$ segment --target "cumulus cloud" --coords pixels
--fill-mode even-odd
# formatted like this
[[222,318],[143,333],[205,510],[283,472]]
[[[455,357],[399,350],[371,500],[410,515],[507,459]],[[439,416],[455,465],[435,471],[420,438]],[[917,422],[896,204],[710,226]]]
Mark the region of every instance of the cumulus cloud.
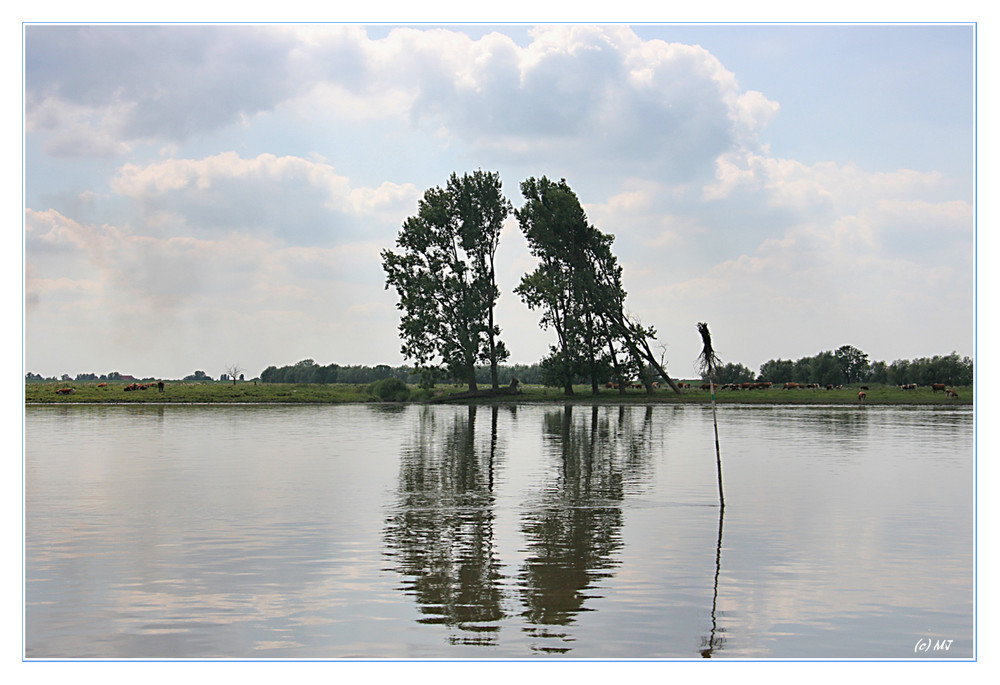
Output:
[[777,111],[777,104],[756,92],[742,92],[735,78],[715,57],[701,47],[641,40],[627,27],[563,26],[537,28],[526,47],[496,32],[475,40],[455,31],[399,28],[380,40],[369,39],[361,28],[267,30],[244,27],[63,27],[29,26],[26,55],[28,127],[49,133],[47,144],[50,154],[112,155],[142,141],[182,141],[284,106],[317,116],[396,118],[479,149],[516,158],[542,150],[579,164],[639,163],[679,178],[708,169],[720,153],[755,146],[756,137]]
[[[176,26],[38,26],[25,27],[26,124],[30,129],[56,131],[49,148],[51,153],[80,154],[95,145],[82,142],[84,132],[97,140],[112,138],[119,141],[182,140],[227,125],[244,116],[272,109],[283,100],[295,94],[302,84],[289,73],[289,53],[294,44],[286,32],[246,27]],[[54,142],[75,126],[78,136],[74,146]]]
[[504,36],[492,35],[475,42],[458,36],[444,48],[427,33],[402,30],[394,32],[385,40],[401,54],[419,55],[418,68],[408,73],[419,89],[410,111],[416,119],[442,125],[448,134],[477,147],[515,158],[540,151],[593,167],[627,163],[661,171],[676,180],[710,168],[715,158],[726,151],[756,146],[756,137],[778,109],[761,94],[741,91],[733,74],[727,71],[715,57],[701,47],[642,40],[626,27],[561,26],[533,29],[531,43],[522,49]]
[[[672,192],[673,186],[652,180],[630,180],[623,191],[587,208],[590,219],[605,231],[616,234],[616,250],[626,264],[625,285],[635,310],[657,325],[665,340],[684,340],[691,333],[672,322],[715,319],[722,335],[740,336],[738,345],[752,367],[780,354],[804,356],[848,341],[878,355],[929,354],[920,351],[967,331],[973,282],[973,206],[961,200],[934,200],[944,182],[939,174],[901,170],[891,173],[867,172],[855,166],[830,163],[807,164],[760,155],[747,155],[737,163],[731,156],[719,159],[717,179],[697,192]],[[927,326],[926,311],[937,311],[937,324]],[[892,351],[877,347],[884,340],[897,341]]]
[[368,234],[391,235],[406,213],[414,207],[419,193],[413,185],[384,182],[376,188],[353,187],[348,178],[335,172],[330,165],[296,157],[265,154],[246,159],[230,151],[200,159],[175,159],[149,164],[125,164],[110,183],[113,192],[132,201],[140,211],[144,225],[157,232],[179,232],[196,235],[221,235],[232,231],[278,238],[287,243],[319,245],[358,239]]
[[229,152],[205,158],[124,165],[109,184],[117,199],[133,206],[132,220],[122,225],[96,225],[78,221],[52,210],[26,212],[26,246],[34,264],[45,273],[64,268],[60,260],[99,281],[149,301],[151,306],[170,308],[201,297],[228,297],[252,307],[272,299],[271,293],[290,293],[282,284],[298,283],[300,288],[321,291],[330,282],[380,283],[379,250],[390,242],[403,218],[416,206],[418,193],[412,185],[385,182],[376,188],[356,187],[326,164],[266,154],[247,160]]
[[716,181],[703,187],[705,199],[718,200],[737,193],[750,194],[763,194],[771,204],[814,210],[827,206],[842,211],[850,211],[871,202],[874,198],[903,197],[932,191],[942,183],[941,175],[936,172],[921,172],[905,169],[890,172],[872,173],[851,164],[843,165],[832,162],[822,162],[810,165],[791,159],[783,159],[755,153],[735,153],[722,155],[716,160]]

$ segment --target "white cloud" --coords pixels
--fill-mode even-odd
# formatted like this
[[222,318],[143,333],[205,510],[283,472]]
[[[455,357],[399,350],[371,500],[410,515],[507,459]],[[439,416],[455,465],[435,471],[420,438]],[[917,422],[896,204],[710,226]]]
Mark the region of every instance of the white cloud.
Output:
[[[251,27],[175,26],[94,26],[38,25],[26,27],[25,69],[26,73],[25,111],[28,126],[38,130],[53,128],[69,117],[79,122],[84,111],[94,123],[95,138],[113,137],[122,142],[161,139],[182,141],[240,120],[243,116],[269,110],[296,93],[301,84],[289,71],[288,58],[292,42],[288,33]],[[58,102],[64,117],[54,118],[44,114],[55,109]]]
[[[49,133],[49,151],[76,155],[121,153],[137,142],[179,142],[229,125],[246,125],[249,117],[286,107],[312,117],[409,119],[417,125],[481,149],[520,157],[542,149],[580,164],[638,163],[679,176],[709,167],[716,156],[735,148],[754,147],[757,134],[772,118],[778,106],[758,92],[741,92],[733,75],[702,47],[640,40],[629,27],[559,26],[533,29],[531,43],[523,48],[499,32],[474,40],[457,31],[399,28],[380,40],[369,39],[359,27],[279,29],[200,27],[118,27],[31,27],[28,32],[26,113],[29,130]],[[73,69],[51,69],[52,62],[73,62]]]
[[792,159],[782,159],[754,153],[733,153],[722,155],[716,160],[716,182],[705,185],[703,192],[706,199],[715,200],[725,198],[737,193],[763,193],[771,204],[814,210],[830,204],[839,210],[850,211],[878,198],[911,196],[915,193],[926,193],[941,185],[942,179],[939,173],[901,169],[887,173],[866,172],[855,165],[843,165],[832,162],[822,162],[810,165]]
[[200,159],[174,159],[145,165],[125,164],[111,181],[112,192],[131,201],[140,210],[142,225],[157,232],[169,231],[202,236],[217,236],[233,231],[275,238],[290,244],[329,244],[370,234],[391,235],[407,213],[415,207],[419,193],[414,185],[384,182],[376,188],[353,187],[348,178],[335,172],[329,164],[288,156],[265,154],[246,159],[231,151]]

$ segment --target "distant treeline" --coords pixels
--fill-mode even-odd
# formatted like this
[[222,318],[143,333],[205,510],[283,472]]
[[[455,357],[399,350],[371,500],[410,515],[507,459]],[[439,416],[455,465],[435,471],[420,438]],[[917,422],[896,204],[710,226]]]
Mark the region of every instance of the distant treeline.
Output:
[[[906,360],[868,362],[867,354],[851,346],[843,346],[835,351],[825,351],[796,361],[776,359],[764,363],[757,374],[740,363],[726,363],[718,366],[716,382],[720,384],[756,381],[812,383],[839,385],[855,383],[928,385],[932,383],[943,383],[959,386],[973,384],[973,361],[968,357],[960,357],[956,354]],[[459,383],[465,379],[453,378],[438,369],[435,377],[429,377],[430,370],[404,366],[340,366],[336,364],[321,366],[308,359],[285,367],[268,367],[260,376],[261,382],[282,383],[369,383],[392,377],[410,384]],[[559,386],[559,381],[552,381],[542,362],[530,365],[498,365],[498,377],[501,385],[509,385],[515,377],[520,383]],[[485,384],[490,381],[490,367],[476,367],[477,381]],[[579,384],[589,383],[589,376],[582,373],[573,380]],[[604,382],[612,380],[610,372]]]
[[[127,374],[123,374],[117,371],[104,374],[88,373],[79,373],[74,378],[65,373],[60,377],[44,377],[39,374],[28,372],[25,377],[25,382],[46,382],[59,381],[68,382],[72,381],[83,382],[89,381],[112,382],[158,381],[163,379],[148,376],[140,378]],[[201,370],[196,370],[193,374],[183,377],[183,381],[213,381],[214,379]],[[231,380],[226,374],[221,374],[219,381]],[[242,373],[238,379],[243,380]]]
[[[928,385],[932,383],[944,383],[957,386],[973,385],[973,361],[954,352],[949,355],[905,360],[868,362],[868,355],[851,346],[843,346],[834,351],[826,351],[796,360],[773,359],[765,362],[757,374],[741,363],[724,363],[717,368],[714,380],[719,384],[759,381],[813,383],[838,385],[855,383]],[[294,364],[280,367],[270,366],[260,374],[259,381],[266,383],[368,384],[388,378],[395,378],[413,385],[460,383],[466,380],[450,377],[445,371],[424,369],[407,366],[320,365],[310,358]],[[509,385],[515,378],[521,383],[559,387],[561,382],[552,380],[543,363],[530,364],[499,365],[497,371],[500,385]],[[136,378],[116,372],[99,375],[91,373],[78,374],[73,380],[68,376],[46,378],[30,372],[25,377],[26,382],[63,381],[112,381],[157,380],[150,378]],[[492,380],[489,366],[476,367],[477,381],[486,385]],[[204,371],[197,371],[183,379],[189,381],[213,381]],[[578,384],[589,383],[589,376],[582,373],[573,380]],[[605,381],[612,380],[609,373]]]
[[943,383],[960,386],[973,384],[974,373],[972,358],[960,357],[954,352],[950,355],[894,361],[888,364],[883,361],[868,362],[868,355],[851,346],[843,346],[835,351],[825,351],[813,356],[800,358],[796,361],[776,359],[765,362],[757,375],[741,364],[730,363],[719,366],[717,382],[721,384],[755,381],[816,383],[826,386],[859,383],[901,385],[906,384],[929,385],[933,383]]
[[58,378],[54,376],[50,377],[44,377],[39,374],[28,372],[25,377],[25,382],[48,382],[60,380],[64,382],[68,382],[74,380],[80,382],[89,381],[112,382],[120,381],[124,382],[143,381],[154,381],[159,379],[150,377],[140,378],[114,371],[106,374],[84,373],[77,374],[75,378],[71,378],[68,374],[64,374]]
[[[265,383],[314,383],[329,384],[336,383],[359,384],[370,383],[389,378],[396,378],[410,384],[454,383],[459,381],[440,370],[421,369],[408,366],[392,367],[387,365],[365,366],[343,366],[336,364],[320,365],[310,358],[294,364],[280,367],[270,366],[261,373],[260,380]],[[538,384],[542,383],[542,370],[540,364],[530,365],[499,365],[498,370],[498,380],[503,385],[509,385],[515,377],[521,383]],[[476,367],[477,381],[489,384],[491,377],[490,367]]]

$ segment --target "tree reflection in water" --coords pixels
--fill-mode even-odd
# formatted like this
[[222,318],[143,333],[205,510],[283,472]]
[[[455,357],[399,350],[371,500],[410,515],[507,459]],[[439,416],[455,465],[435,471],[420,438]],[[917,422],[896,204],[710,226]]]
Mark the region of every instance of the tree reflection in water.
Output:
[[[469,407],[467,413],[444,416],[428,407],[421,416],[411,445],[402,456],[397,503],[385,526],[386,553],[395,571],[405,577],[402,590],[413,595],[424,617],[421,622],[447,625],[451,644],[497,645],[501,622],[519,616],[533,652],[566,653],[574,640],[568,629],[596,595],[601,581],[612,575],[622,543],[623,516],[621,507],[627,483],[641,483],[649,469],[652,425],[652,406],[640,410],[622,407],[602,415],[598,407],[581,410],[569,406],[545,413],[542,438],[554,460],[551,472],[522,505],[520,530],[525,540],[524,557],[515,579],[503,578],[494,540],[495,505],[494,476],[504,443],[497,434],[498,407]],[[477,411],[492,411],[489,441],[476,436]],[[508,612],[504,607],[519,601],[521,609]]]
[[572,405],[547,414],[544,420],[545,439],[555,446],[560,459],[558,474],[529,505],[529,510],[522,515],[522,532],[527,541],[528,556],[519,574],[518,582],[525,609],[522,614],[529,626],[524,629],[531,636],[545,638],[563,638],[558,642],[540,642],[532,648],[545,652],[567,652],[572,638],[563,628],[573,622],[590,596],[586,591],[608,576],[616,563],[612,555],[620,548],[622,521],[621,503],[623,496],[621,464],[616,449],[617,443],[609,428],[607,419],[601,420],[596,406],[592,409],[590,421],[574,421]]
[[455,644],[491,645],[496,643],[499,621],[503,619],[501,575],[493,541],[494,505],[493,481],[498,449],[496,430],[498,407],[492,407],[491,438],[486,448],[476,442],[477,406],[469,406],[467,416],[455,415],[449,425],[436,419],[431,407],[426,408],[420,419],[413,443],[401,457],[399,501],[385,528],[386,554],[395,565],[394,570],[405,577],[403,591],[414,595],[424,617],[422,623],[443,624],[451,630],[449,641]]

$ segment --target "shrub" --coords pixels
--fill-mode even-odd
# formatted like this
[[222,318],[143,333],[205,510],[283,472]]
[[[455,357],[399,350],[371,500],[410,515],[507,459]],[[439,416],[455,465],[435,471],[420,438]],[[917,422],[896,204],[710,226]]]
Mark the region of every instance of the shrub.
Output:
[[391,377],[383,379],[369,385],[369,392],[381,401],[391,401],[402,402],[409,399],[410,393],[409,387],[402,380]]

